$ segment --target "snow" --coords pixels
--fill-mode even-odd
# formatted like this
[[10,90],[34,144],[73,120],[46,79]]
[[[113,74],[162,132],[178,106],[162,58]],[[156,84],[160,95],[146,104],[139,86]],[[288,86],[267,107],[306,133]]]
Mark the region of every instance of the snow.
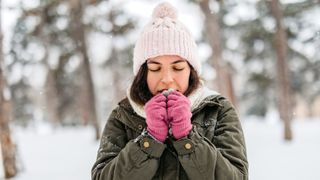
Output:
[[13,30],[12,32],[12,30],[20,13],[16,7],[18,6],[19,1],[17,0],[11,0],[9,1],[2,1],[3,4],[2,5],[1,18],[3,19],[1,29],[4,34],[4,38],[3,47],[4,53],[10,52],[9,51],[10,47],[10,42]]
[[[249,169],[249,179],[256,180],[287,180],[285,179],[296,180],[304,179],[311,180],[320,180],[320,174],[316,173],[318,169],[317,163],[320,162],[320,158],[319,154],[320,150],[320,120],[304,120],[294,121],[293,125],[294,139],[291,143],[283,141],[283,128],[281,123],[277,121],[265,121],[254,119],[247,117],[243,123],[243,127],[245,135],[248,153]],[[14,136],[18,147],[18,161],[23,170],[17,177],[10,180],[40,180],[44,179],[49,180],[67,180],[71,179],[84,180],[90,179],[90,174],[91,168],[95,160],[99,142],[94,140],[94,132],[92,127],[65,128],[59,128],[53,129],[50,126],[42,125],[40,127],[23,129],[17,127],[13,129]],[[0,179],[3,174],[0,170]]]
[[112,36],[104,34],[105,33],[99,33],[95,32],[97,33],[90,33],[89,36],[88,40],[89,44],[88,49],[89,47],[89,52],[90,58],[94,60],[95,64],[103,64],[110,57],[112,48],[111,45],[113,42]]
[[[248,153],[250,180],[296,180],[300,179],[313,180],[319,180],[320,176],[317,172],[320,160],[320,119],[314,120],[304,120],[294,121],[293,126],[294,139],[291,143],[283,141],[283,125],[277,120],[278,114],[268,113],[267,121],[252,119],[248,117],[242,118]],[[12,127],[13,141],[17,144],[18,156],[19,175],[11,180],[68,180],[72,179],[83,180],[90,180],[90,171],[95,160],[99,142],[94,140],[94,131],[92,127],[59,127],[54,129],[50,126],[37,122],[37,126],[28,128]],[[104,13],[110,9],[109,3],[120,7],[135,19],[139,19],[135,33],[139,32],[149,19],[152,12],[152,8],[161,1],[153,1],[141,0],[132,2],[113,0],[101,5],[99,10],[93,9],[92,16],[96,13]],[[4,34],[4,53],[8,54],[14,25],[21,12],[18,7],[19,0],[3,1],[3,9],[2,16],[3,20],[2,30]],[[181,21],[186,24],[196,39],[200,39],[201,34],[203,17],[193,15],[201,13],[198,7],[193,7],[191,3],[172,2],[174,6],[179,7],[179,16]],[[16,64],[9,82],[15,82],[23,76],[32,77],[32,85],[39,87],[44,83],[45,71],[43,65],[24,67]],[[314,41],[320,39],[320,23],[317,19],[320,12],[318,6],[304,14],[302,20],[314,25],[312,29],[301,30],[298,37],[302,41],[314,37]],[[98,65],[111,53],[105,50],[109,43],[101,44],[114,39],[112,36],[104,37],[99,34],[90,35],[89,42],[97,53],[90,52],[90,56]],[[258,0],[246,0],[247,3],[237,6],[233,12],[225,17],[225,21],[229,24],[235,24],[240,20],[247,20],[254,19],[258,13],[249,4]],[[290,45],[295,49],[301,50],[310,56],[316,56],[316,49],[300,42],[294,42]],[[272,18],[267,17],[262,21],[266,29],[272,32],[275,24]],[[74,55],[68,65],[68,70],[73,71],[80,63],[79,57]],[[27,9],[39,6],[40,0],[21,1]],[[204,45],[199,46],[202,57],[210,56],[211,49]],[[55,58],[60,52],[53,50],[50,54],[50,65],[56,65]],[[213,78],[214,70],[209,66],[204,66],[205,75],[211,75],[205,79]],[[0,147],[0,180],[4,178],[1,153]],[[302,0],[282,0],[281,2],[286,4],[304,1]],[[60,14],[66,13],[67,9],[62,6],[58,9]],[[257,42],[254,46],[258,51],[264,46]],[[58,23],[58,27],[64,28],[65,24],[63,20]],[[236,44],[234,39],[230,39],[227,44]],[[40,60],[44,54],[37,54],[36,59]],[[6,55],[6,62],[10,62],[10,54]],[[32,23],[37,23],[37,19],[30,19]],[[135,39],[135,34],[127,40]],[[103,27],[107,28],[107,24],[102,24]],[[44,91],[40,91],[40,97]],[[259,70],[254,64],[251,65]],[[41,115],[37,116],[42,119]]]
[[293,126],[294,140],[291,142],[285,142],[283,139],[283,125],[279,122],[268,123],[261,121],[249,121],[244,123],[243,127],[245,134],[248,154],[249,168],[249,179],[256,180],[283,180],[287,179],[294,180],[299,180],[303,179],[312,180],[320,180],[320,175],[317,171],[319,167],[317,164],[320,160],[319,152],[320,152],[320,120],[302,120],[300,121],[294,121]]
[[304,1],[306,0],[280,0],[281,3],[286,4],[295,3],[299,3]]
[[38,128],[30,128],[26,129],[16,128],[14,130],[14,134],[18,148],[18,163],[22,171],[17,177],[11,179],[13,180],[44,180],[42,179],[51,180],[68,180],[72,179],[87,180],[91,178],[90,174],[91,168],[95,160],[99,142],[94,140],[94,133],[93,128],[89,127],[71,128],[60,128],[52,129],[50,126],[42,126]]

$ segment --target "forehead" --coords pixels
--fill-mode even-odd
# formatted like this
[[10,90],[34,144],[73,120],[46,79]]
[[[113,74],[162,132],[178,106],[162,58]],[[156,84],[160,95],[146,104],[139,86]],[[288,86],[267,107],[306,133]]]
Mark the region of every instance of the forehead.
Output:
[[166,55],[162,56],[158,56],[153,58],[148,59],[147,62],[149,64],[171,64],[175,63],[173,64],[180,63],[186,63],[186,60],[179,56],[173,55]]

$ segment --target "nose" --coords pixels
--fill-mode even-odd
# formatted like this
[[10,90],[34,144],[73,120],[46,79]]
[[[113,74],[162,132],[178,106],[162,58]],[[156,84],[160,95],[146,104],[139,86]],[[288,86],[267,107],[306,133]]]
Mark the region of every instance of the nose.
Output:
[[166,84],[171,84],[173,81],[173,77],[170,71],[165,71],[162,75],[161,83],[162,82]]

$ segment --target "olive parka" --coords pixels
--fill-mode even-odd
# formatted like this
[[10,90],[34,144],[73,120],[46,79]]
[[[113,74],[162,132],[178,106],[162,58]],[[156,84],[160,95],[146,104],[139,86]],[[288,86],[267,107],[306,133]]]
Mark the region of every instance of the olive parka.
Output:
[[170,134],[164,144],[153,138],[145,132],[146,124],[145,118],[138,115],[134,110],[128,98],[123,99],[112,112],[107,122],[103,132],[98,152],[97,159],[92,168],[92,180],[152,180],[150,179],[177,180],[187,179],[194,180],[248,180],[248,166],[244,136],[238,116],[234,108],[227,99],[217,94],[206,96],[192,111],[192,120],[193,128],[188,136],[176,141]]

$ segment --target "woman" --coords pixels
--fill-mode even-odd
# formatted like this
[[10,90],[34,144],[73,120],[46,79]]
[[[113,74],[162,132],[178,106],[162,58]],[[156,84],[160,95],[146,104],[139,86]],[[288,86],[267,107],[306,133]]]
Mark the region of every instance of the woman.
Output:
[[248,180],[248,167],[243,132],[237,115],[231,104],[223,97],[217,93],[206,88],[200,80],[201,65],[197,55],[196,44],[185,26],[178,21],[176,10],[168,3],[162,3],[154,9],[152,20],[144,29],[134,48],[133,67],[135,78],[127,93],[127,97],[119,103],[118,107],[113,110],[108,120],[103,133],[97,159],[92,169],[92,180],[107,180],[112,179],[117,180],[128,179],[132,180],[161,179],[177,179],[204,180],[208,179],[225,180]]

